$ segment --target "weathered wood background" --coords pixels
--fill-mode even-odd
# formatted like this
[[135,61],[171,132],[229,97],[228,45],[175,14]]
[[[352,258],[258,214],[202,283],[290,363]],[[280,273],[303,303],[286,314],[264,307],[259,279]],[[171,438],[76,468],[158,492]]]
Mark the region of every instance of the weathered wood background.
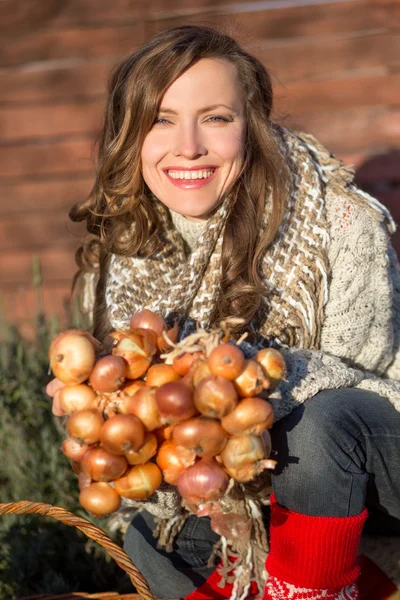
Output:
[[74,252],[82,235],[82,228],[68,222],[67,213],[72,204],[86,195],[90,188],[93,175],[93,148],[102,114],[107,73],[120,57],[134,49],[156,32],[177,25],[190,23],[221,26],[265,62],[274,77],[276,100],[276,116],[285,123],[311,132],[346,161],[357,165],[359,184],[386,202],[400,219],[400,0],[263,0],[235,2],[228,0],[43,0],[35,3],[23,0],[1,0],[0,8],[0,287],[7,317],[28,323],[35,309],[32,281],[32,256],[40,255],[43,270],[45,307],[48,312],[62,313],[74,270]]

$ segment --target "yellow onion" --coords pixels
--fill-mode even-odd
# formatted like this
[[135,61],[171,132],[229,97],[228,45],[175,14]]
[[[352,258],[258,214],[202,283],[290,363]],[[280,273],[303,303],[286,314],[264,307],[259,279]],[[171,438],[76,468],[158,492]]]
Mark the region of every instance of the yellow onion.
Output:
[[161,416],[155,399],[156,389],[145,386],[137,391],[133,397],[129,398],[125,401],[125,407],[128,414],[132,414],[139,418],[144,425],[147,431],[152,431],[161,427],[165,424],[165,419]]
[[276,461],[266,459],[266,449],[262,437],[251,435],[245,435],[241,436],[236,436],[229,438],[226,445],[220,456],[226,471],[234,479],[239,482],[247,482],[251,480],[265,469],[270,468],[274,468]]
[[152,359],[157,350],[156,343],[156,334],[150,329],[136,329],[135,332],[114,332],[109,335],[114,339],[114,346],[111,351],[113,355],[122,357],[127,362],[126,377],[130,379],[137,379],[143,376],[151,365]]
[[90,449],[86,452],[81,463],[83,472],[93,481],[102,481],[109,482],[123,475],[127,469],[128,465],[126,458],[123,456],[118,456],[107,451],[103,448],[99,447]]
[[172,436],[176,444],[192,450],[199,456],[216,456],[222,451],[226,443],[228,437],[218,420],[205,417],[197,417],[180,422],[173,427]]
[[127,369],[127,363],[119,356],[106,355],[98,360],[95,364],[89,379],[90,384],[98,393],[109,393],[117,391],[125,381]]
[[156,454],[157,450],[157,438],[153,433],[147,432],[145,435],[143,443],[141,447],[137,451],[129,450],[125,452],[125,456],[127,460],[130,465],[138,465],[147,463]]
[[122,496],[134,500],[145,500],[148,498],[158,489],[162,482],[162,475],[160,470],[156,464],[148,462],[147,464],[134,466],[123,477],[119,478],[114,481],[115,490]]
[[92,370],[95,363],[96,355],[95,347],[92,341],[86,332],[79,330],[67,330],[57,335],[52,342],[50,346],[49,353],[50,366],[55,376],[61,381],[66,384],[80,384],[87,380]]
[[76,411],[88,408],[96,408],[96,395],[92,388],[85,384],[79,384],[77,385],[66,385],[59,390],[59,403],[65,414],[70,415]]
[[221,424],[225,431],[231,435],[244,435],[248,434],[261,435],[265,429],[272,427],[274,418],[274,414],[271,404],[262,398],[254,397],[243,398],[232,411],[222,418]]
[[98,517],[107,515],[119,509],[121,504],[121,500],[120,496],[115,489],[105,482],[94,482],[82,489],[79,496],[79,501],[84,508],[95,516]]
[[220,376],[210,376],[201,380],[194,391],[194,402],[197,409],[202,415],[212,418],[221,418],[236,407],[238,399],[238,395],[232,382]]
[[181,474],[190,466],[195,462],[196,458],[195,452],[186,448],[179,446],[172,440],[166,440],[160,447],[156,459],[157,464],[161,470],[164,478],[166,482],[171,484],[176,485]]
[[67,429],[70,437],[73,438],[82,444],[86,444],[88,445],[96,443],[100,440],[100,432],[104,422],[102,415],[95,409],[85,409],[73,413],[69,418],[67,422]]
[[244,367],[241,373],[234,381],[235,387],[241,397],[255,396],[259,394],[264,390],[270,388],[270,381],[264,374],[262,367],[256,360],[245,360]]
[[121,455],[130,450],[136,451],[142,446],[144,439],[144,428],[142,422],[135,416],[130,414],[126,415],[121,414],[112,417],[105,422],[102,427],[100,433],[100,440],[102,445],[107,451],[117,455]]
[[273,348],[267,348],[261,350],[256,354],[255,358],[261,365],[265,374],[269,379],[271,383],[271,388],[275,387],[286,377],[286,366],[285,361],[281,353],[277,350]]

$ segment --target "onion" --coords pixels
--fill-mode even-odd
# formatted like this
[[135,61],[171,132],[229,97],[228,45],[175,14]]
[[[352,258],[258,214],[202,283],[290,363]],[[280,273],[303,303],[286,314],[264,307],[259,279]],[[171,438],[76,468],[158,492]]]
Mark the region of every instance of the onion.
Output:
[[65,414],[69,415],[76,411],[88,408],[95,408],[96,402],[96,394],[87,384],[79,384],[77,385],[67,385],[59,390],[59,402],[61,407]]
[[80,491],[81,491],[86,488],[91,484],[91,479],[81,470],[78,474],[78,484]]
[[136,451],[130,450],[124,453],[127,460],[130,465],[139,465],[147,463],[157,452],[157,438],[153,433],[147,432],[145,435],[143,445]]
[[121,393],[128,396],[133,396],[141,387],[145,386],[145,382],[139,379],[137,380],[127,380],[124,384],[121,389]]
[[114,338],[115,344],[112,350],[113,355],[122,357],[127,362],[126,377],[130,379],[137,379],[144,375],[152,362],[152,357],[156,352],[156,335],[151,329],[136,329],[135,333],[131,332],[114,332],[109,335]]
[[173,440],[179,445],[194,451],[199,456],[214,456],[220,453],[223,449],[227,440],[227,436],[219,421],[205,417],[196,417],[182,422],[174,426],[172,434]]
[[246,360],[242,373],[234,380],[234,384],[240,396],[243,397],[255,396],[261,393],[264,389],[268,389],[270,386],[270,381],[265,376],[261,366],[256,360]]
[[205,416],[213,418],[221,418],[236,407],[238,399],[238,395],[232,382],[220,376],[211,376],[202,380],[197,386],[194,391],[194,402],[197,410]]
[[83,444],[94,444],[100,440],[100,432],[104,422],[102,415],[96,409],[83,409],[85,410],[78,411],[72,414],[67,421],[67,429],[70,437],[71,437]]
[[144,386],[136,392],[136,394],[131,398],[127,399],[125,404],[127,412],[134,415],[139,418],[144,425],[147,431],[152,431],[161,427],[165,424],[165,420],[161,415],[158,409],[155,396],[156,392],[155,388],[151,388],[147,386]]
[[277,386],[286,376],[286,366],[285,361],[282,355],[278,350],[271,348],[261,349],[256,355],[255,358],[261,365],[265,374],[270,380],[271,383],[270,387],[273,388]]
[[236,436],[230,438],[220,456],[223,464],[227,473],[237,481],[242,482],[246,482],[250,481],[263,470],[267,468],[272,468],[276,463],[275,461],[265,460],[266,454],[266,449],[262,437],[250,435],[244,436]]
[[179,375],[184,376],[188,373],[194,361],[200,358],[204,358],[203,352],[196,352],[192,353],[186,352],[174,358],[172,365],[174,369]]
[[178,381],[179,382],[170,382],[163,385],[156,390],[155,396],[158,409],[160,413],[168,423],[175,423],[189,418],[195,415],[197,412],[193,399],[192,391],[183,383]]
[[[78,461],[71,460],[71,466],[75,474],[79,476],[82,472],[81,463]],[[78,480],[79,482],[79,478],[78,476]]]
[[235,409],[221,419],[222,426],[226,432],[232,435],[252,434],[257,435],[261,435],[266,428],[272,427],[274,416],[273,410],[271,404],[261,398],[255,397],[241,399]]
[[243,353],[238,346],[230,344],[220,344],[211,351],[208,357],[208,364],[213,375],[224,377],[229,380],[234,380],[240,375],[245,365],[245,358]]
[[213,376],[207,361],[199,359],[198,363],[194,363],[195,366],[193,374],[193,387],[197,387],[202,380],[211,376]]
[[128,465],[127,461],[125,457],[116,455],[106,451],[104,448],[99,447],[97,448],[93,448],[87,451],[82,461],[82,470],[91,480],[98,481],[104,481],[108,482],[122,476],[126,472]]
[[130,329],[134,330],[138,328],[149,329],[155,332],[157,336],[161,335],[163,331],[167,329],[166,323],[160,316],[153,312],[148,309],[144,309],[137,312],[131,317],[130,324]]
[[96,517],[105,516],[119,509],[121,502],[120,495],[107,482],[95,482],[81,490],[79,500],[82,506]]
[[175,322],[173,327],[166,331],[165,336],[173,343],[171,344],[168,343],[163,334],[159,335],[157,339],[157,346],[160,352],[165,352],[171,348],[171,345],[175,343],[178,337],[179,331],[178,323]]
[[192,451],[177,445],[173,440],[165,441],[160,447],[156,459],[157,464],[160,468],[163,474],[164,480],[168,483],[176,485],[181,474],[190,466],[195,462],[196,456],[195,452]]
[[98,393],[110,393],[119,389],[125,380],[127,366],[125,362],[121,357],[108,355],[99,359],[95,365],[89,379],[90,384]]
[[139,465],[132,467],[124,477],[118,479],[114,481],[115,490],[122,496],[134,500],[144,500],[151,496],[158,488],[162,482],[162,475],[160,470],[156,464],[150,462],[143,465]]
[[211,458],[204,458],[184,471],[179,478],[178,485],[178,490],[183,499],[188,503],[194,505],[206,502],[218,501],[224,495],[229,483],[229,479],[223,468],[217,462]]
[[71,438],[66,438],[62,443],[62,452],[70,459],[75,462],[80,462],[89,448],[89,445],[81,443],[75,439]]
[[159,387],[166,383],[180,380],[180,376],[174,369],[171,365],[163,364],[155,364],[150,367],[147,372],[146,379],[146,385],[153,387]]
[[102,445],[106,450],[117,455],[121,455],[130,450],[136,451],[142,446],[144,439],[144,428],[142,422],[134,415],[129,414],[127,415],[116,415],[105,422],[101,429],[100,438]]
[[50,366],[55,376],[64,383],[69,384],[79,384],[87,380],[93,368],[95,361],[95,349],[91,340],[84,331],[76,330],[68,330],[57,335],[52,342],[50,346],[49,353]]

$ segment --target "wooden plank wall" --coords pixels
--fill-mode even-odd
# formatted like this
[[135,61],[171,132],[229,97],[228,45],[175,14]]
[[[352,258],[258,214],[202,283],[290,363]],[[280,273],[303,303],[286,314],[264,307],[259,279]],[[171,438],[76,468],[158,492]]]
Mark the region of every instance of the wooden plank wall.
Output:
[[310,131],[345,160],[358,166],[360,183],[382,197],[393,209],[399,201],[400,94],[400,0],[262,0],[235,2],[231,0],[86,0],[43,0],[29,3],[24,0],[1,0],[0,10],[0,288],[7,316],[22,323],[29,321],[34,310],[31,268],[33,255],[40,255],[45,286],[45,307],[48,312],[62,313],[74,269],[74,252],[82,236],[82,228],[70,223],[67,216],[69,208],[88,193],[92,181],[93,167],[92,152],[102,114],[107,74],[117,60],[160,30],[183,24],[217,25],[233,35],[266,64],[273,76],[276,97],[275,116],[286,124]]

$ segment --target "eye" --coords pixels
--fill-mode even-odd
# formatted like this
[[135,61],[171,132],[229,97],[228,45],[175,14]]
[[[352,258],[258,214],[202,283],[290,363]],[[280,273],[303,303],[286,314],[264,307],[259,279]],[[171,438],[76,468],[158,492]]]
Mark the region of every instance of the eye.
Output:
[[229,123],[227,122],[232,122],[233,119],[229,117],[217,115],[215,115],[210,117],[206,120],[213,122],[224,122]]
[[165,118],[160,117],[155,120],[153,125],[161,124],[162,125],[167,124],[170,122]]

